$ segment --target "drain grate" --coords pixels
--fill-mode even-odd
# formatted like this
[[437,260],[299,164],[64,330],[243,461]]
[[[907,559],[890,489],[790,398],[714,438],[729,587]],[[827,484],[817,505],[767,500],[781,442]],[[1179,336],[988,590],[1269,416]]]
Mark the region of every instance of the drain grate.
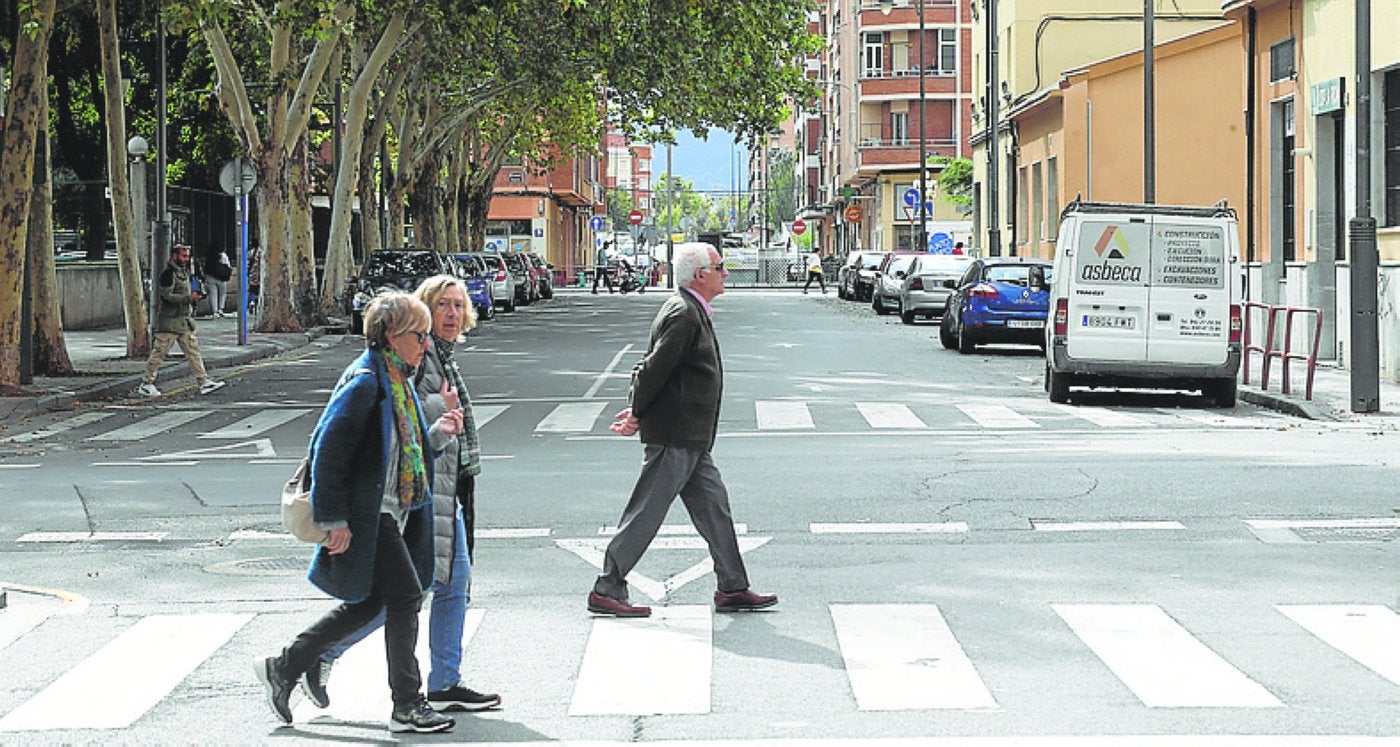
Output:
[[305,574],[309,560],[305,557],[268,557],[266,558],[254,558],[216,563],[205,567],[205,572],[220,575],[243,576],[292,576]]

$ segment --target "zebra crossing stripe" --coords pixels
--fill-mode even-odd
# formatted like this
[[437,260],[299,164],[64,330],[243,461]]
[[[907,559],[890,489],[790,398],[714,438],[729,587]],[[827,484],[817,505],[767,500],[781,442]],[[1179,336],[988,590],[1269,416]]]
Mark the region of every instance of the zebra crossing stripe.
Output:
[[1275,605],[1280,612],[1324,642],[1395,684],[1400,685],[1400,648],[1395,643],[1400,640],[1400,616],[1390,609],[1379,605]]
[[906,405],[894,403],[870,403],[855,403],[858,409],[870,427],[878,429],[924,429],[928,426]]
[[174,429],[211,414],[211,410],[182,410],[165,412],[129,425],[101,434],[88,437],[87,441],[139,441]]
[[290,422],[313,411],[307,408],[265,410],[210,432],[202,434],[197,438],[204,439],[242,439],[256,436]]
[[831,605],[830,610],[846,670],[860,711],[879,711],[926,709],[991,709],[999,707],[934,604],[875,604],[871,605]]
[[0,439],[0,443],[25,443],[40,440],[100,421],[109,417],[115,413],[109,412],[90,412],[80,414],[68,419],[34,431]]
[[1197,639],[1155,604],[1054,604],[1053,608],[1073,631],[1147,707],[1281,707],[1282,703],[1264,688],[1235,668]]
[[535,427],[535,432],[546,433],[590,432],[608,402],[566,402],[558,405],[542,420]]
[[190,615],[152,615],[141,619],[91,656],[63,674],[49,686],[0,719],[0,732],[53,730],[126,728],[168,694],[254,616],[250,614],[194,614]]
[[42,623],[55,613],[60,607],[59,603],[51,602],[32,604],[15,604],[5,608],[0,616],[0,651],[4,648]]
[[992,405],[958,404],[957,408],[978,424],[986,428],[1005,429],[1040,428],[1039,424],[1020,414],[1005,405]]
[[477,428],[479,429],[483,427],[509,408],[509,405],[479,405],[473,404],[472,411]]
[[712,615],[708,606],[657,607],[650,618],[631,619],[601,618],[594,619],[568,712],[570,716],[618,715],[704,714],[710,712]]
[[758,430],[791,429],[814,429],[815,426],[806,402],[778,401],[755,401],[755,410]]
[[1076,417],[1098,426],[1111,428],[1118,427],[1128,427],[1135,428],[1148,427],[1152,425],[1149,421],[1129,414],[1109,409],[1086,406],[1075,406],[1057,405],[1056,410]]

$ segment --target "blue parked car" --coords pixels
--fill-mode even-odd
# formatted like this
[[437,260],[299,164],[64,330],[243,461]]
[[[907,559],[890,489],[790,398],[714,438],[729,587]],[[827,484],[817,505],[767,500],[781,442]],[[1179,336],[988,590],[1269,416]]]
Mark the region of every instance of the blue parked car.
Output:
[[488,320],[494,318],[496,312],[493,302],[489,274],[483,262],[476,256],[469,254],[457,254],[454,258],[460,271],[459,274],[467,286],[468,294],[479,319]]
[[973,352],[977,345],[993,343],[1035,344],[1044,349],[1044,328],[1047,317],[1052,264],[1049,260],[1010,257],[992,257],[975,259],[959,280],[944,282],[953,291],[940,325],[940,341],[945,348],[956,349],[965,354]]

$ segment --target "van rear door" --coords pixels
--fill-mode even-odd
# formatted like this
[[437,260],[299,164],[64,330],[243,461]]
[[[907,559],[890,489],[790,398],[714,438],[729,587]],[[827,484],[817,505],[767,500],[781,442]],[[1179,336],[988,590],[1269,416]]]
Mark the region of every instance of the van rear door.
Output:
[[1071,359],[1141,361],[1147,357],[1147,329],[1152,244],[1150,223],[1143,217],[1122,215],[1085,217],[1080,224],[1070,269],[1075,275],[1063,286],[1069,288],[1066,351]]
[[1229,222],[1206,217],[1158,215],[1152,221],[1152,287],[1150,297],[1147,360],[1153,362],[1204,364],[1224,364],[1229,353],[1230,302],[1230,243],[1226,234]]

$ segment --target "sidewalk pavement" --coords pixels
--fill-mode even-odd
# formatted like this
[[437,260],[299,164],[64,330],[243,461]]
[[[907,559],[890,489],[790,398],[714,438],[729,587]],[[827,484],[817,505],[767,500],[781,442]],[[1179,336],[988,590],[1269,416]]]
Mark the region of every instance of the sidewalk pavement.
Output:
[[[145,367],[145,361],[125,358],[125,329],[120,327],[106,330],[65,332],[65,342],[77,375],[60,377],[35,377],[19,396],[0,397],[0,424],[8,424],[25,417],[64,407],[74,402],[104,399],[139,399],[135,391]],[[1400,430],[1400,383],[1380,381],[1380,413],[1359,414],[1351,411],[1350,372],[1328,363],[1317,364],[1312,401],[1305,399],[1306,369],[1301,365],[1290,365],[1290,395],[1281,393],[1282,371],[1276,364],[1271,371],[1269,390],[1260,389],[1260,364],[1257,357],[1252,367],[1250,385],[1240,384],[1238,396],[1240,400],[1308,419],[1372,424],[1379,428]],[[196,319],[196,330],[205,363],[211,377],[219,380],[229,368],[305,346],[333,328],[317,328],[301,333],[260,333],[249,330],[247,346],[238,345],[237,317]],[[156,384],[167,395],[195,386],[188,366],[177,346],[169,352]]]
[[[75,402],[105,399],[144,399],[135,393],[145,369],[145,357],[136,360],[125,357],[126,335],[124,327],[102,330],[65,332],[65,343],[76,374],[71,376],[35,376],[32,383],[21,387],[22,395],[0,398],[0,424],[12,424],[21,418],[64,407]],[[204,362],[211,379],[222,379],[232,367],[302,347],[326,333],[329,328],[315,328],[301,333],[261,333],[248,330],[247,345],[238,345],[238,320],[235,315],[221,318],[205,317],[195,319],[196,333]],[[161,368],[156,384],[165,395],[195,387],[193,375],[177,344],[172,347]]]

